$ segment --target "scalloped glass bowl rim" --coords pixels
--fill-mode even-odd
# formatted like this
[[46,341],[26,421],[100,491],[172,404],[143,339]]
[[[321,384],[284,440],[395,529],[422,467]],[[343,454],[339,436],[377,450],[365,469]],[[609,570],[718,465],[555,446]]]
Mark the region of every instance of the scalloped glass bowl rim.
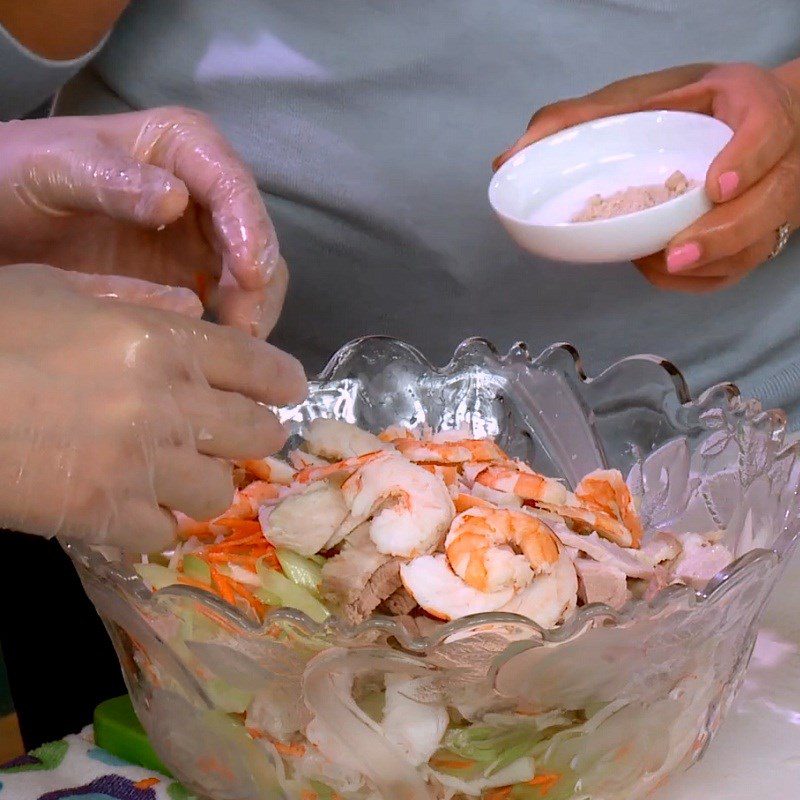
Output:
[[[428,637],[413,637],[396,618],[377,614],[356,626],[334,616],[318,624],[304,613],[290,608],[281,608],[268,613],[261,623],[253,621],[236,608],[207,591],[189,586],[169,586],[153,592],[136,576],[138,595],[145,602],[169,597],[189,599],[202,604],[248,635],[265,635],[276,622],[286,622],[302,630],[305,635],[320,638],[355,639],[371,632],[382,633],[396,639],[405,650],[422,653],[453,636],[490,625],[510,625],[530,631],[530,638],[546,644],[558,644],[572,639],[595,622],[605,627],[627,625],[642,619],[654,617],[670,606],[690,608],[717,601],[742,576],[755,569],[769,569],[782,561],[792,543],[799,535],[784,528],[771,549],[759,548],[743,554],[712,578],[702,590],[695,590],[685,585],[671,585],[662,589],[650,600],[630,600],[620,610],[598,603],[582,606],[565,623],[547,630],[522,615],[503,612],[492,612],[467,616],[444,624]],[[556,350],[565,351],[573,359],[577,376],[585,384],[595,380],[584,372],[579,351],[569,343],[554,343],[532,358],[524,342],[517,342],[505,356],[488,340],[478,337],[467,338],[458,345],[451,360],[444,367],[436,367],[416,347],[389,336],[364,336],[346,343],[332,357],[311,386],[317,386],[336,379],[337,370],[351,352],[371,341],[382,341],[401,349],[428,371],[443,375],[455,373],[462,356],[482,347],[500,363],[522,360],[533,365],[544,361]],[[644,360],[660,365],[670,377],[681,405],[703,405],[705,399],[719,393],[727,394],[731,399],[741,396],[738,387],[730,382],[714,384],[694,399],[679,369],[669,361],[655,355],[639,354],[620,359],[598,374],[599,378],[629,361]],[[90,573],[106,575],[116,582],[120,576],[116,569],[104,560],[100,563],[90,556],[87,563],[85,545],[66,544],[66,549],[79,555]],[[781,411],[766,410],[776,428],[786,422]],[[800,454],[800,441],[785,448]]]

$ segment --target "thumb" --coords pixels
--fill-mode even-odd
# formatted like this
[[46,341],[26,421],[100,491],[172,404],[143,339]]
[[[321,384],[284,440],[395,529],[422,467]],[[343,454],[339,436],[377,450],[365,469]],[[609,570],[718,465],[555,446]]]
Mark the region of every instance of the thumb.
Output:
[[260,289],[252,290],[242,289],[230,271],[224,270],[220,280],[218,290],[218,316],[221,323],[244,331],[257,338],[263,339],[267,337],[278,320],[286,294],[288,282],[288,271],[285,261],[280,256],[266,286]]
[[154,229],[172,223],[184,213],[189,199],[188,191],[184,182],[163,169],[140,161],[98,142],[62,142],[43,153],[38,153],[26,161],[17,182],[21,196],[32,206],[55,215],[73,212],[97,212],[119,220]]
[[198,319],[203,316],[203,307],[197,295],[187,288],[167,286],[138,279],[121,276],[90,274],[75,272],[64,272],[67,282],[76,290],[84,294],[103,299],[110,299],[139,306],[144,306],[172,312]]
[[684,95],[675,91],[675,100],[697,103],[699,94],[695,87],[697,82],[714,67],[712,63],[695,63],[630,77],[615,82],[584,96],[563,100],[543,107],[531,118],[526,131],[514,145],[495,159],[492,166],[495,170],[523,148],[534,142],[572,126],[605,117],[659,107],[652,98],[666,99],[673,90],[678,90],[682,87],[693,87]]
[[[624,112],[620,110],[624,106],[600,103],[589,96],[573,99],[560,101],[541,108],[533,115],[525,132],[512,146],[494,159],[492,168],[495,172],[507,161],[530,144],[578,124]],[[626,104],[625,109],[631,105]]]

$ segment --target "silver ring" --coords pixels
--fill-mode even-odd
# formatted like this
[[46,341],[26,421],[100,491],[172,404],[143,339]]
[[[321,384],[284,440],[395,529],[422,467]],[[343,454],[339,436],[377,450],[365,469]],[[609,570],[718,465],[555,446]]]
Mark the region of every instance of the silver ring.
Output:
[[776,245],[770,254],[768,259],[773,259],[779,255],[785,248],[789,240],[791,233],[790,227],[788,223],[785,223],[776,230],[777,240]]

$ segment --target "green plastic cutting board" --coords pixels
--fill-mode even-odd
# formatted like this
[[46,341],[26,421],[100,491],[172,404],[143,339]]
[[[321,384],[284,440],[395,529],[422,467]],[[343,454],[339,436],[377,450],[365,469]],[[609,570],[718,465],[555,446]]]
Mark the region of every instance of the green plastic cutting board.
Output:
[[117,757],[129,762],[171,777],[170,773],[160,760],[152,748],[145,732],[135,714],[128,694],[104,702],[97,707],[94,714],[94,735],[96,744]]

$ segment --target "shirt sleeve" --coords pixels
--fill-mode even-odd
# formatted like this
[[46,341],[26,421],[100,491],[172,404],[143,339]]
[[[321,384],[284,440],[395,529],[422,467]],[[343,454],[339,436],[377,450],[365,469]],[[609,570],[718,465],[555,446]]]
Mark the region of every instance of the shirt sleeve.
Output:
[[84,65],[91,60],[104,45],[107,40],[107,36],[91,51],[75,59],[63,61],[51,60],[38,55],[22,45],[2,26],[0,26],[0,121],[6,121],[21,117],[35,109],[50,97]]

